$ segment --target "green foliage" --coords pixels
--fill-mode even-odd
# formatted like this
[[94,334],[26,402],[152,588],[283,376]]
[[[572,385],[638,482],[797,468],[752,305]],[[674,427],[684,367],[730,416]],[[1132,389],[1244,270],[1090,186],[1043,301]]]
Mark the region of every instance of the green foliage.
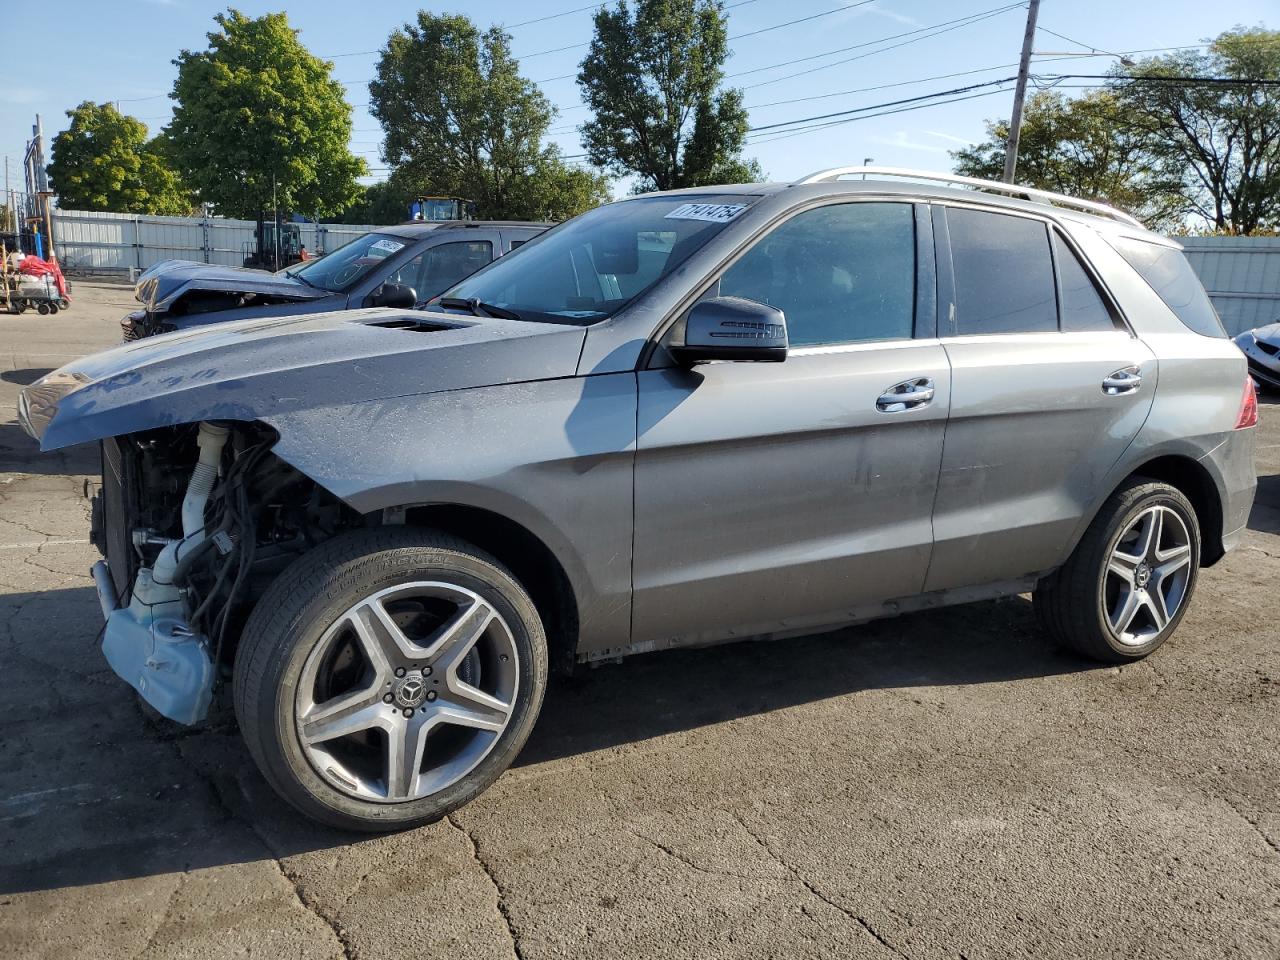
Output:
[[404,204],[415,194],[450,195],[475,201],[481,218],[565,219],[607,199],[607,182],[601,175],[567,165],[555,146],[543,146],[542,139],[556,111],[533,83],[520,75],[518,63],[510,55],[509,36],[495,27],[483,33],[465,16],[437,16],[420,10],[415,21],[392,33],[381,55],[375,79],[370,84],[371,110],[385,130],[384,156],[402,183],[415,185],[404,195]]
[[360,197],[337,218],[333,222],[352,224],[389,225],[407,221],[411,199],[420,194],[403,183],[403,177],[393,175],[389,180],[362,187]]
[[[1118,73],[1111,85],[1120,102],[1124,120],[1165,176],[1179,184],[1187,213],[1199,217],[1215,231],[1245,234],[1280,225],[1280,88],[1261,85],[1258,81],[1280,81],[1280,31],[1238,28],[1220,35],[1206,51],[1183,51],[1146,60]],[[1203,84],[1126,80],[1130,75],[1176,79],[1191,77],[1226,77],[1239,81],[1231,84]]]
[[198,52],[183,50],[174,62],[179,72],[171,95],[177,103],[168,132],[173,158],[204,201],[212,202],[221,215],[250,218],[272,207],[273,193],[281,210],[321,216],[336,214],[360,196],[356,178],[367,171],[364,161],[350,153],[351,111],[342,86],[330,77],[333,64],[313,56],[301,43],[282,12],[251,19],[234,9],[214,17],[221,30],[208,34],[209,49]]
[[719,90],[728,49],[725,15],[720,0],[634,0],[634,10],[627,0],[619,0],[616,9],[601,8],[595,15],[595,32],[577,80],[594,117],[583,126],[584,142],[591,162],[620,175],[636,175],[639,189],[668,189],[728,182],[750,182],[764,178],[756,161],[743,161],[740,156],[749,126],[740,90]]
[[64,209],[182,216],[190,213],[195,206],[194,199],[168,161],[165,144],[159,139],[147,141],[147,127],[140,121],[121,113],[110,103],[99,105],[86,101],[67,113],[71,121],[69,127],[53,138],[52,159],[48,171],[60,205]]
[[[1239,28],[1220,35],[1206,51],[1181,51],[1115,70],[1106,89],[1071,100],[1055,93],[1040,93],[1028,101],[1018,159],[1018,182],[1110,203],[1133,213],[1154,228],[1174,231],[1246,234],[1266,232],[1280,226],[1280,88],[1258,82],[1280,80],[1280,32]],[[1008,123],[988,122],[986,141],[953,153],[958,173],[996,179],[1001,177]],[[1178,82],[1210,77],[1231,78],[1233,83]]]
[[[1119,100],[1109,91],[1097,91],[1071,100],[1058,92],[1042,91],[1028,98],[1024,111],[1017,168],[1018,183],[1105,203],[1130,212],[1154,228],[1171,228],[1181,220],[1185,206],[1179,183],[1162,174],[1150,156],[1139,134],[1124,121]],[[1002,179],[1009,125],[1003,121],[987,121],[987,139],[952,153],[957,174],[992,180]]]

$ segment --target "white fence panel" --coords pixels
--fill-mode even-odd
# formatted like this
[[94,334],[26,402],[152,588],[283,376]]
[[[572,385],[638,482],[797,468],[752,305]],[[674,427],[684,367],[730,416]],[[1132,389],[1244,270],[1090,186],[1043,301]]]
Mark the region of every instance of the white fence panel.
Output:
[[[254,244],[255,221],[220,218],[183,218],[66,210],[54,210],[53,215],[54,244],[64,269],[72,272],[127,273],[132,269],[143,270],[165,259],[183,259],[239,267]],[[314,224],[299,224],[301,241],[311,255],[318,256],[372,230],[378,229],[378,225]]]

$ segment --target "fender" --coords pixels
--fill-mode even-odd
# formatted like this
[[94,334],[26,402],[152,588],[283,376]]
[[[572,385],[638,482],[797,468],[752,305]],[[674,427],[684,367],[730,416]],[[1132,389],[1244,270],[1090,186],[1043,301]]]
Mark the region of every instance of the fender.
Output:
[[599,376],[518,383],[273,414],[260,419],[280,435],[274,453],[362,515],[414,505],[451,505],[479,508],[517,523],[543,542],[562,565],[578,603],[580,649],[618,647],[630,641],[634,457],[636,444],[637,377],[633,371]]

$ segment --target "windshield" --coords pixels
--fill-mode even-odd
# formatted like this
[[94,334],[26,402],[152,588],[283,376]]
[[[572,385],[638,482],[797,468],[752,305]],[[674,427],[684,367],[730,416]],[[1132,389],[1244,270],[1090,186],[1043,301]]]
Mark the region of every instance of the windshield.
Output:
[[333,292],[338,292],[362,279],[387,258],[397,253],[408,245],[408,240],[378,233],[368,233],[317,259],[288,268],[287,273],[315,287]]
[[590,324],[609,317],[668,274],[743,212],[757,197],[738,195],[714,196],[699,195],[694,203],[687,197],[640,198],[602,206],[577,217],[488,266],[446,292],[444,296],[493,305],[515,313],[523,320],[580,324]]

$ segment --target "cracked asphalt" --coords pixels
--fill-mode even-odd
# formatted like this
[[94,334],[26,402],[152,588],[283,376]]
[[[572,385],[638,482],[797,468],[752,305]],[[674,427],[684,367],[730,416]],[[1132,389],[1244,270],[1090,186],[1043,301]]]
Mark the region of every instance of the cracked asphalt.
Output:
[[226,714],[204,729],[184,729],[143,713],[130,689],[107,670],[95,643],[101,620],[87,571],[93,559],[82,480],[97,473],[96,450],[40,455],[13,421],[18,386],[84,352],[113,343],[130,301],[126,287],[79,282],[69,314],[0,318],[0,956],[24,957],[521,958],[711,957],[984,958],[1031,957],[1280,957],[1280,634],[1275,615],[1280,559],[1280,406],[1264,406],[1258,440],[1259,499],[1242,546],[1204,576],[1178,636],[1145,663],[1108,669],[1057,652],[1038,634],[1025,598],[933,612],[810,638],[649,655],[553,684],[539,724],[517,765],[483,796],[441,823],[397,836],[355,837],[312,826],[278,801],[257,775]]

